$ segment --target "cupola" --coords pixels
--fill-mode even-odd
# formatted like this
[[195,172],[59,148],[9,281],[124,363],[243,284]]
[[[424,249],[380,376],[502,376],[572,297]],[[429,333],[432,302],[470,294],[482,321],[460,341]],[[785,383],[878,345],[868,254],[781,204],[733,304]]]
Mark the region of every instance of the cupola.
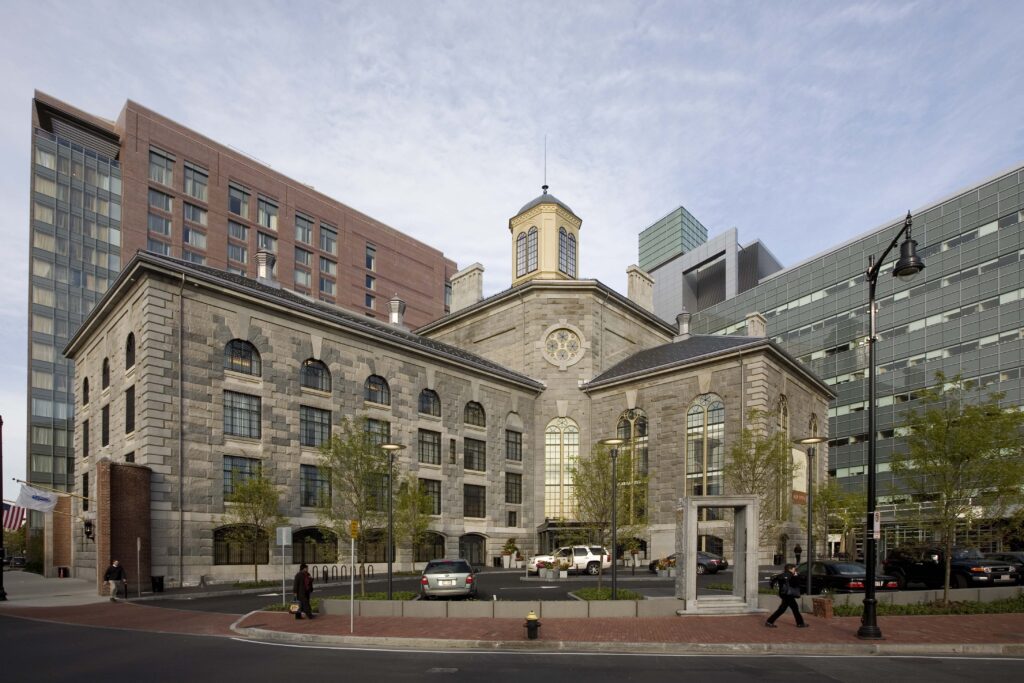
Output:
[[512,260],[513,286],[534,279],[553,279],[570,280],[577,279],[579,236],[582,221],[567,205],[548,192],[548,185],[542,185],[542,194],[523,206],[517,214],[508,221],[512,240]]

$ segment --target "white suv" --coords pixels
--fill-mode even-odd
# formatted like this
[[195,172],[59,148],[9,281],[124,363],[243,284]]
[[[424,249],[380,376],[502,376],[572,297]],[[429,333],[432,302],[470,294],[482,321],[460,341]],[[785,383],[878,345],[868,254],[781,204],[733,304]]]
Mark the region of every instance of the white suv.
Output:
[[563,561],[568,562],[570,571],[585,572],[591,575],[597,575],[602,568],[607,570],[611,568],[611,557],[606,548],[599,546],[588,546],[578,545],[558,548],[551,554],[528,557],[527,568],[530,573],[538,573],[538,562],[545,562],[554,563]]

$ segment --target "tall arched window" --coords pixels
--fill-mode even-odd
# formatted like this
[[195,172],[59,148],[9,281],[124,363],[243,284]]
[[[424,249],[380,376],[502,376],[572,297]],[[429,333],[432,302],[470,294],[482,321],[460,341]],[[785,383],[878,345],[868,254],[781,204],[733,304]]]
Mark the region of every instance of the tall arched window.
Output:
[[261,362],[260,355],[254,345],[247,341],[239,339],[233,339],[225,346],[224,355],[224,369],[255,376],[261,376]]
[[486,427],[486,415],[483,407],[479,402],[471,401],[466,404],[464,411],[464,422],[468,425],[480,427]]
[[576,464],[579,454],[579,428],[576,422],[568,418],[556,418],[549,423],[545,430],[545,517],[551,519],[573,519],[575,511],[575,499],[570,470]]
[[135,355],[136,350],[134,333],[129,333],[126,340],[125,353],[125,369],[132,368],[135,364]]
[[577,277],[577,241],[574,234],[569,234],[568,239],[569,243],[568,254],[568,268],[567,273],[570,277],[575,278]]
[[617,427],[617,437],[626,441],[620,449],[620,468],[623,457],[627,459],[625,464],[628,469],[628,479],[622,482],[623,486],[628,487],[626,493],[626,509],[622,510],[623,519],[630,524],[640,522],[645,516],[647,497],[646,475],[648,470],[648,420],[643,410],[633,409],[621,413]]
[[390,389],[386,380],[382,377],[378,375],[371,375],[366,380],[364,386],[364,397],[365,401],[384,405],[391,405]]
[[441,413],[441,407],[439,397],[437,393],[430,389],[424,389],[420,392],[418,410],[419,413],[436,417],[440,417]]
[[531,272],[536,270],[538,266],[538,229],[532,226],[528,232],[527,241],[527,272]]
[[[789,452],[790,447],[788,402],[786,396],[783,394],[779,396],[776,408],[776,433]],[[789,518],[791,511],[789,502],[792,496],[792,485],[791,476],[780,476],[780,482],[776,500],[776,509],[779,520],[785,520]]]
[[87,405],[89,402],[89,382],[88,378],[84,378],[82,384],[82,401],[83,405]]
[[559,227],[559,256],[558,267],[560,272],[567,274],[569,274],[568,265],[569,258],[568,253],[569,248],[568,233],[564,227]]
[[300,372],[300,383],[302,387],[327,392],[331,392],[331,376],[328,368],[323,362],[310,358],[303,362]]
[[110,375],[109,358],[104,358],[102,363],[101,376],[101,389],[105,389],[109,387],[110,381]]
[[[724,439],[724,405],[720,397],[714,394],[704,394],[697,398],[687,412],[687,483],[688,493],[692,495],[721,495],[723,491]],[[705,509],[704,519],[718,519],[717,509]]]
[[521,277],[527,273],[527,237],[525,232],[518,235],[516,242],[516,277]]

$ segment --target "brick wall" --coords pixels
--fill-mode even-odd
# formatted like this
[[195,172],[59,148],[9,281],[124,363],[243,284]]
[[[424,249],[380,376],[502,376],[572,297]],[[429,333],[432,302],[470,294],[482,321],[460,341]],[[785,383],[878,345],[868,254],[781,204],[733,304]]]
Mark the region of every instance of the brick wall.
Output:
[[[127,572],[130,593],[136,594],[141,586],[148,589],[150,570],[150,488],[151,470],[140,465],[112,463],[109,459],[101,459],[97,464],[96,496],[97,500],[96,542],[97,552],[97,586],[101,593],[104,570],[114,559],[118,559]],[[137,555],[136,549],[137,539],[141,541],[141,552]]]

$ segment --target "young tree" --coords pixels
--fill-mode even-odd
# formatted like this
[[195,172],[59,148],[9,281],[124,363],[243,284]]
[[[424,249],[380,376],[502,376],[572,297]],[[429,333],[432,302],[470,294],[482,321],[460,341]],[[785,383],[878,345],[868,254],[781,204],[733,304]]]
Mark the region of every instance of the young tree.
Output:
[[330,483],[331,499],[319,509],[321,524],[335,532],[339,538],[351,539],[354,528],[356,545],[361,569],[361,592],[365,594],[365,559],[371,533],[386,527],[388,455],[381,447],[379,436],[368,431],[366,418],[352,420],[343,417],[338,431],[320,449],[320,470]]
[[793,478],[794,468],[790,445],[783,434],[769,431],[765,425],[767,414],[759,410],[751,410],[748,414],[748,422],[729,452],[729,456],[723,468],[723,477],[729,490],[735,494],[753,496],[759,500],[758,527],[762,546],[768,539],[774,539],[788,512],[787,501],[780,500],[780,492],[787,490]]
[[909,410],[903,425],[908,431],[908,452],[896,452],[892,459],[892,470],[921,501],[931,501],[932,505],[922,507],[922,523],[936,531],[944,548],[944,601],[948,604],[951,558],[957,526],[982,516],[988,519],[1000,519],[1012,506],[1020,504],[1024,475],[1020,430],[1024,422],[1024,415],[1014,407],[1005,409],[999,405],[1004,394],[992,392],[985,397],[973,382],[965,381],[958,375],[951,378],[937,372],[936,385],[920,393],[920,409]]
[[405,477],[401,479],[396,488],[393,514],[394,522],[395,538],[401,540],[403,544],[408,543],[414,558],[417,548],[424,539],[431,520],[430,516],[433,512],[433,500],[421,484],[419,479],[412,473],[407,473]]
[[[611,539],[612,485],[612,466],[610,448],[599,443],[590,454],[579,456],[575,463],[568,468],[573,487],[577,520],[597,543],[607,547]],[[616,461],[618,487],[616,505],[617,537],[622,540],[645,533],[647,522],[648,477],[633,466],[632,449],[620,447]],[[612,561],[616,561],[616,549],[611,547]],[[599,573],[598,588],[601,589],[601,574]]]
[[280,492],[270,479],[261,473],[255,476],[233,481],[233,492],[227,496],[223,524],[230,527],[227,539],[252,549],[253,559],[254,581],[258,581],[259,549],[261,541],[268,542],[275,527],[285,523],[286,519],[280,514]]
[[866,514],[866,497],[863,492],[852,492],[844,490],[835,479],[829,478],[826,482],[817,484],[814,495],[814,534],[817,539],[827,539],[829,531],[838,531],[842,539],[846,539],[852,530],[862,530]]

